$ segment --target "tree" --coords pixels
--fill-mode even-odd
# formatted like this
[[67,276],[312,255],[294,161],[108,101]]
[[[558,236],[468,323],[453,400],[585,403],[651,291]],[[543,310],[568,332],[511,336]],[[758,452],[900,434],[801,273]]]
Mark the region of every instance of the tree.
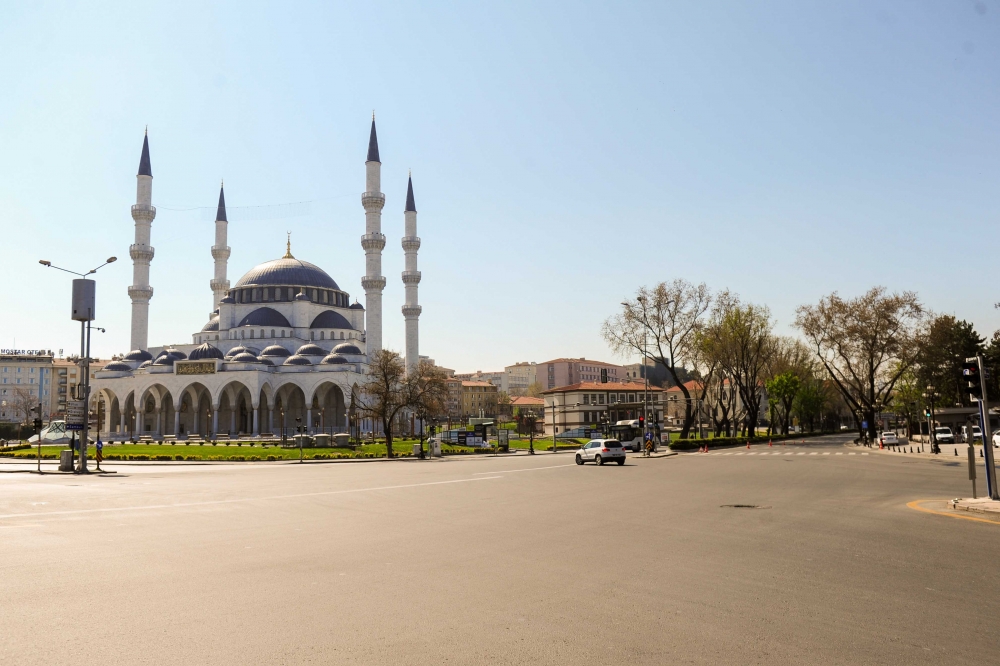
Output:
[[801,385],[796,394],[792,408],[802,423],[807,426],[809,431],[814,431],[817,420],[819,421],[819,429],[822,430],[822,414],[829,401],[827,386],[823,380],[815,377],[808,377]]
[[805,335],[815,353],[860,424],[867,420],[869,437],[877,438],[876,415],[887,403],[900,376],[915,363],[925,328],[926,313],[914,292],[890,293],[883,287],[874,287],[861,297],[845,300],[835,293],[821,299],[817,305],[802,305],[797,310],[796,325]]
[[789,434],[792,409],[793,403],[802,386],[802,382],[799,376],[791,371],[786,371],[765,382],[768,398],[771,403],[779,408],[782,428],[781,433],[785,435]]
[[911,440],[915,434],[914,426],[920,423],[919,408],[923,401],[922,397],[926,383],[922,383],[912,367],[901,373],[892,394],[890,409],[898,415],[904,415],[907,425],[907,437]]
[[406,410],[411,410],[415,413],[433,415],[442,411],[447,392],[444,371],[425,360],[419,363],[416,372],[407,376],[404,362],[398,353],[385,349],[374,352],[369,361],[369,371],[367,381],[361,386],[357,396],[357,409],[373,420],[381,423],[386,439],[387,457],[392,458],[394,454],[392,446],[393,436],[393,427],[397,417]]
[[18,421],[18,440],[20,440],[20,432],[21,426],[29,424],[32,419],[35,410],[39,403],[39,396],[29,388],[22,386],[16,386],[12,388],[11,409]]
[[536,381],[529,385],[525,393],[527,396],[536,398],[541,397],[542,391],[544,390],[541,384]]
[[943,398],[942,402],[946,405],[954,404],[965,405],[971,404],[961,375],[964,359],[983,353],[985,339],[977,334],[972,324],[949,315],[942,315],[933,319],[929,324],[926,336],[916,358],[917,378],[921,387],[933,385]]
[[773,324],[769,309],[765,306],[743,303],[737,295],[725,291],[716,296],[710,320],[704,327],[699,336],[700,343],[708,357],[717,359],[721,370],[734,382],[743,406],[743,431],[751,437],[755,434],[760,409],[761,393],[768,366],[776,349],[776,340],[772,333]]
[[680,374],[684,365],[693,366],[697,333],[713,299],[705,284],[693,285],[682,279],[676,279],[670,283],[662,282],[650,289],[645,287],[638,289],[635,299],[623,301],[621,312],[608,318],[602,325],[601,333],[613,351],[622,356],[634,353],[660,363],[668,370],[673,381],[681,389],[685,402],[685,416],[680,438],[688,438],[694,417],[691,395]]

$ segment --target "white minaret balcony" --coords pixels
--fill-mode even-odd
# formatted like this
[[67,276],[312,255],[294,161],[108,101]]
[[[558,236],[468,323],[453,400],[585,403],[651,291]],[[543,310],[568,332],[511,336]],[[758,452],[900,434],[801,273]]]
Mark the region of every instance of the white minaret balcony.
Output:
[[380,291],[386,286],[386,278],[383,276],[364,276],[361,280],[362,287],[367,291],[375,290]]
[[153,288],[149,286],[138,286],[134,285],[128,287],[128,294],[133,301],[149,301],[153,295]]
[[418,284],[421,280],[421,271],[402,271],[402,280],[404,284],[409,285],[414,285]]
[[155,206],[143,204],[136,204],[131,206],[131,212],[134,222],[142,222],[151,223],[156,215],[156,211]]
[[402,247],[405,252],[413,252],[418,251],[421,245],[421,241],[419,237],[413,236],[402,237]]
[[230,284],[230,280],[220,280],[212,279],[210,282],[210,288],[214,291],[228,291]]
[[383,193],[379,192],[364,192],[362,195],[362,204],[366,211],[379,211],[384,207],[385,201],[385,197]]
[[211,251],[212,257],[217,260],[221,259],[226,260],[230,257],[231,251],[230,246],[218,247],[212,246]]
[[384,234],[378,233],[369,233],[371,234],[366,234],[361,237],[361,246],[367,251],[381,251],[384,249],[386,242],[386,238]]
[[402,314],[407,318],[414,318],[419,317],[422,311],[422,306],[416,305],[405,305],[401,308],[402,310]]
[[150,263],[154,256],[154,248],[148,245],[134,244],[129,247],[130,256],[132,260],[141,263]]

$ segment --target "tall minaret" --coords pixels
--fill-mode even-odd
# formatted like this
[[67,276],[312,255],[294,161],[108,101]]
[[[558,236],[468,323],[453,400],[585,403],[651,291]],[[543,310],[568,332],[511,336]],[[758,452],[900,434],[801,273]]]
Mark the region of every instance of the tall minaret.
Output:
[[225,297],[231,285],[227,278],[227,262],[231,252],[230,248],[227,244],[227,229],[228,225],[224,195],[224,182],[220,187],[220,192],[215,225],[215,245],[210,249],[215,263],[214,278],[209,282],[213,293],[213,311],[218,309],[220,300]]
[[420,246],[420,239],[417,235],[417,212],[415,206],[412,184],[412,177],[409,177],[404,215],[404,236],[401,243],[405,254],[405,263],[402,278],[405,289],[405,303],[402,310],[405,320],[405,364],[407,374],[415,372],[419,362],[419,345],[418,322],[422,309],[418,302],[418,285],[421,279],[421,274],[417,269],[417,252]]
[[137,179],[137,200],[131,211],[135,226],[135,243],[130,246],[130,255],[133,261],[133,284],[127,289],[132,302],[131,325],[131,341],[130,345],[132,350],[145,350],[148,345],[148,322],[149,302],[154,292],[149,283],[149,266],[154,254],[154,249],[150,244],[151,224],[157,212],[151,204],[152,179],[147,132],[143,144]]
[[381,275],[381,254],[386,242],[385,237],[381,232],[381,212],[385,202],[384,194],[380,190],[380,162],[374,116],[373,112],[369,146],[366,163],[366,188],[362,196],[362,202],[366,215],[366,232],[361,240],[361,244],[366,253],[366,273],[362,280],[362,286],[365,290],[367,315],[366,330],[367,353],[370,359],[372,354],[382,348],[382,293],[386,283],[385,277]]

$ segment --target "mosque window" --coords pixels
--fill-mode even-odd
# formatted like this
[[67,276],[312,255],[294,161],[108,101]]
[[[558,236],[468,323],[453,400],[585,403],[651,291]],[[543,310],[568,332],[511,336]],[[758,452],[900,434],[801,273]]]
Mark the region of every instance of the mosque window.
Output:
[[263,291],[263,295],[262,299],[267,302],[270,298],[270,289],[268,288],[264,288]]
[[329,302],[329,292],[325,291],[323,291],[322,298],[324,304],[325,304]]
[[250,302],[250,294],[251,290],[249,289],[244,289],[242,292],[242,302]]
[[344,334],[342,331],[340,334],[340,339],[343,340],[344,338]]
[[275,329],[271,329],[271,333],[270,337],[273,338],[275,337]]
[[261,339],[265,338],[265,330],[262,329],[260,332],[260,337]]
[[284,338],[285,336],[285,332],[283,329],[281,332],[281,337]]
[[250,338],[253,339],[254,339],[254,332],[251,328],[250,333]]
[[240,337],[243,338],[245,337],[245,331],[240,331]]
[[312,295],[311,300],[315,302],[318,302],[319,298],[318,297],[318,291],[315,289],[312,290]]

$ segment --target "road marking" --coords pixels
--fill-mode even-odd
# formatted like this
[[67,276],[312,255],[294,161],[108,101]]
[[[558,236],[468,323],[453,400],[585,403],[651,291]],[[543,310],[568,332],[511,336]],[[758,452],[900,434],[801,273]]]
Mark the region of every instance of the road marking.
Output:
[[823,455],[831,455],[831,453],[829,452],[824,452]]
[[572,467],[576,466],[574,462],[573,464],[569,464],[531,468],[527,468],[512,470],[497,470],[489,472],[475,473],[473,476],[505,473],[524,472],[566,467]]
[[809,455],[818,455],[818,453],[816,452],[810,452]]
[[1000,522],[984,518],[968,515],[963,515],[958,512],[951,513],[934,510],[921,506],[921,503],[935,501],[948,501],[946,500],[939,500],[926,499],[922,500],[915,500],[907,503],[907,507],[918,511],[955,518],[987,523],[1000,526]]
[[842,452],[836,452],[835,455],[844,455],[844,453]]
[[89,509],[69,510],[15,514],[0,514],[0,520],[15,518],[63,515],[71,515],[164,509],[220,505],[272,500],[301,498],[387,490],[402,489],[480,481],[503,478],[499,476],[488,476],[483,477],[443,481],[362,488],[294,494],[197,502],[121,507],[109,507]]
[[795,455],[805,455],[805,452],[799,452]]

